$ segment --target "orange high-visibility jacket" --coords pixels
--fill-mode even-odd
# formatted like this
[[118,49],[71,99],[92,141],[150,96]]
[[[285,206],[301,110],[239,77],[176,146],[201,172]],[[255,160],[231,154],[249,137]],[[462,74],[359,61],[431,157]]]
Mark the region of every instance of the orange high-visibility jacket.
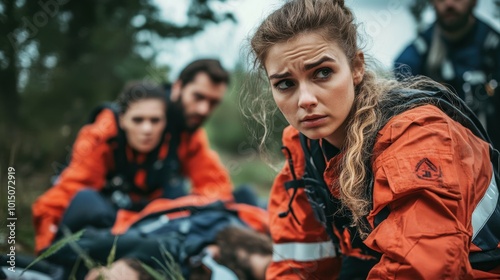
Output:
[[[107,141],[117,135],[117,126],[113,111],[106,109],[100,113],[92,124],[85,125],[81,130],[73,146],[70,164],[61,175],[58,183],[37,199],[32,208],[35,231],[36,252],[38,252],[51,244],[62,216],[65,210],[76,193],[85,188],[100,190],[104,187],[107,173],[114,168],[113,148]],[[182,134],[178,150],[178,155],[182,171],[191,181],[193,194],[222,199],[232,199],[232,186],[228,172],[223,166],[217,154],[210,149],[206,134],[203,129],[199,129],[191,134],[186,133]],[[135,185],[147,189],[145,170],[138,170],[134,180]],[[158,156],[163,159],[168,155],[168,137],[166,137]],[[137,161],[144,160],[146,155],[140,155],[136,157],[129,157],[129,161]],[[152,195],[159,195],[158,191]]]
[[[367,218],[373,230],[364,242],[368,247],[382,254],[380,261],[371,269],[367,279],[500,279],[500,266],[489,272],[472,269],[468,259],[469,253],[481,250],[471,242],[473,234],[472,213],[486,194],[493,176],[488,144],[476,137],[473,133],[450,118],[438,108],[431,105],[425,105],[407,111],[392,118],[379,132],[373,151],[372,168],[374,176],[373,195],[373,208]],[[291,215],[279,219],[278,213],[286,211],[290,195],[285,189],[284,183],[293,179],[289,167],[286,163],[275,181],[271,192],[269,208],[270,226],[274,251],[273,260],[267,271],[266,279],[336,279],[342,263],[336,249],[320,223],[315,220],[312,210],[303,189],[299,189],[292,206],[300,225],[296,223]],[[288,126],[283,132],[283,144],[291,150],[297,176],[304,176],[305,161],[297,130]],[[340,240],[341,254],[359,257],[359,250],[351,247],[349,237],[335,232]],[[336,177],[334,166],[341,154],[331,159],[327,164],[324,175],[327,185],[331,186]],[[389,216],[374,228],[374,217],[387,206],[390,210]],[[425,164],[431,162],[434,166],[433,170],[426,170]],[[338,196],[338,191],[331,190],[333,195]],[[421,176],[426,172],[431,176]]]
[[[174,199],[159,198],[152,201],[142,210],[139,212],[128,211],[123,209],[119,210],[117,214],[117,218],[111,231],[113,234],[117,235],[124,234],[134,223],[151,214],[158,213],[178,208],[184,208],[190,206],[204,206],[217,201],[221,199],[206,196],[192,195],[186,196]],[[268,219],[268,213],[264,209],[247,204],[235,203],[231,200],[223,201],[227,210],[235,211],[240,219],[253,229],[264,234],[269,234]],[[189,215],[191,214],[187,209],[166,214],[171,220]]]

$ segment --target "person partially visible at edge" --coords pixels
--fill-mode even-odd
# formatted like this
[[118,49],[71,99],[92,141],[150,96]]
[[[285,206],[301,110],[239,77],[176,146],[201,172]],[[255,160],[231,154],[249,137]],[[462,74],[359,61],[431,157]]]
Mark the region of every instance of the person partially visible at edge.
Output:
[[[215,260],[217,264],[231,269],[237,278],[221,280],[264,280],[266,267],[270,261],[272,254],[272,250],[270,238],[266,235],[247,229],[239,227],[227,227],[219,232],[216,237],[215,243],[208,246],[203,250],[211,255],[211,259]],[[121,258],[113,262],[111,266],[92,269],[85,277],[85,280],[113,279],[132,280],[151,280],[155,279],[141,264],[140,260],[132,258]],[[216,280],[218,279],[210,269],[204,265],[199,266],[201,267],[191,268],[191,274],[184,279],[194,280]],[[157,270],[162,271],[158,267]]]
[[[99,228],[87,227],[74,244],[65,244],[44,260],[65,270],[60,279],[67,279],[71,274],[82,280],[86,274],[88,279],[96,279],[99,271],[111,278],[121,276],[119,279],[142,279],[149,274],[141,271],[139,278],[127,268],[137,269],[132,260],[139,261],[156,270],[167,272],[171,275],[181,274],[186,279],[222,279],[226,280],[247,279],[265,279],[265,269],[271,260],[272,249],[268,226],[267,212],[259,207],[230,201],[223,202],[217,199],[210,199],[194,195],[189,195],[174,199],[156,199],[139,212],[127,215],[119,214],[112,228]],[[95,264],[105,265],[108,261],[108,256],[114,247],[113,255],[115,263],[110,269],[93,269],[89,273],[89,268],[80,261],[80,252],[73,249],[76,244]],[[214,276],[220,276],[219,271],[228,269],[232,272],[222,274],[230,277],[220,278]],[[168,259],[164,257],[165,251],[170,255]],[[174,271],[165,271],[166,266]],[[175,263],[179,269],[173,269]],[[162,262],[157,264],[156,259]]]
[[[380,77],[366,66],[364,52],[358,47],[358,33],[353,14],[342,0],[290,0],[263,20],[251,39],[251,47],[257,75],[269,83],[273,100],[290,125],[283,132],[283,150],[287,161],[275,180],[271,190],[269,203],[270,227],[273,244],[273,261],[267,269],[266,279],[500,279],[498,240],[494,230],[500,223],[497,199],[498,193],[490,159],[490,145],[435,106],[430,97],[418,103],[405,102],[411,92],[427,96],[421,89],[438,89],[455,101],[461,101],[440,84],[425,78],[402,81]],[[251,100],[260,99],[266,103],[265,95],[257,81],[252,80],[243,98]],[[324,161],[325,167],[319,177],[304,173],[312,160]],[[477,208],[484,211],[482,199],[498,210],[482,218],[472,213]],[[480,254],[491,260],[487,265],[473,268],[468,258]],[[310,152],[321,157],[307,157],[300,141],[305,134],[307,145],[318,144],[319,148]],[[482,244],[472,243],[473,235],[475,241],[487,242],[493,248],[483,253]]]
[[[228,227],[219,232],[214,244],[208,246],[204,249],[210,253],[215,261],[220,265],[227,267],[229,266],[234,273],[238,278],[222,280],[264,280],[266,266],[270,260],[272,255],[272,248],[270,244],[270,240],[268,236],[246,229],[238,227]],[[129,258],[121,258],[112,263],[110,267],[102,267],[93,269],[85,276],[85,280],[113,279],[132,280],[153,280],[155,279],[142,265],[137,259]],[[203,266],[192,269],[190,276],[185,279],[192,280],[216,280],[219,278],[213,278],[213,272]],[[238,247],[238,252],[233,249]]]
[[448,86],[460,96],[475,112],[486,127],[495,147],[500,147],[500,131],[499,127],[500,111],[500,38],[499,32],[475,16],[473,13],[477,0],[431,0],[437,20],[430,27],[419,35],[395,60],[395,71],[398,76],[415,75],[424,75]]
[[[165,94],[165,88],[146,82],[136,82],[126,85],[118,99],[119,113],[115,113],[110,109],[103,109],[96,117],[94,122],[83,127],[79,133],[73,147],[71,161],[68,167],[63,171],[55,185],[37,199],[32,206],[35,233],[35,251],[39,252],[49,246],[54,240],[54,236],[61,237],[60,223],[64,219],[68,228],[82,228],[88,225],[99,227],[110,227],[115,219],[117,209],[139,211],[150,201],[159,197],[174,198],[188,194],[179,184],[181,175],[190,179],[192,187],[191,193],[204,196],[225,199],[233,199],[230,177],[216,153],[210,149],[205,131],[201,129],[195,129],[214,108],[213,106],[198,105],[202,96],[209,100],[211,105],[215,100],[222,99],[229,81],[228,75],[215,60],[194,61],[182,73],[191,77],[182,84],[182,100],[186,101],[185,115],[191,130],[187,131],[164,131],[167,124]],[[122,138],[125,143],[123,149],[123,160],[115,160],[115,152]],[[87,190],[101,193],[100,201],[94,201],[96,196]],[[72,212],[65,213],[71,201]],[[192,67],[199,64],[211,66],[199,67]],[[176,92],[178,99],[181,92]],[[177,144],[172,143],[176,138]]]
[[[169,120],[167,130],[173,135],[180,135],[184,133],[196,133],[205,135],[205,130],[201,127],[218,106],[222,100],[230,81],[229,74],[222,66],[219,60],[213,59],[200,59],[192,62],[181,71],[177,80],[172,84],[164,84],[167,95],[167,119]],[[236,187],[233,193],[234,199],[240,203],[244,203],[256,206],[265,206],[258,200],[256,192],[253,189],[250,184],[243,184]]]

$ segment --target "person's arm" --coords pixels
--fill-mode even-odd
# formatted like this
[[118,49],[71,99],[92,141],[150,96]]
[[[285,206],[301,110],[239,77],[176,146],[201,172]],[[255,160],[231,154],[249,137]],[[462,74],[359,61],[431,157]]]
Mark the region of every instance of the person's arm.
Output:
[[219,156],[210,148],[207,136],[203,129],[199,129],[191,135],[182,134],[181,143],[179,147],[179,158],[181,162],[183,172],[190,178],[192,185],[192,192],[193,194],[222,199],[233,199],[232,192],[233,188],[229,174],[221,162]]
[[64,212],[73,197],[77,192],[86,187],[99,189],[103,187],[105,182],[106,173],[112,161],[112,153],[106,141],[110,134],[116,133],[116,125],[112,111],[104,111],[93,124],[83,127],[80,132],[73,146],[71,153],[71,160],[69,165],[60,176],[58,183],[51,188],[37,199],[32,206],[32,210],[35,233],[36,253],[50,245],[53,239],[60,221]]
[[428,47],[427,43],[422,35],[419,35],[411,44],[407,46],[399,56],[395,59],[394,64],[394,71],[397,79],[401,79],[408,76],[424,75],[424,71],[423,67],[424,63],[425,55],[428,51]]
[[435,107],[427,105],[409,111],[391,120],[380,133],[375,149],[385,149],[376,159],[373,164],[375,180],[373,195],[374,208],[368,218],[373,227],[376,215],[384,209],[389,209],[389,214],[370,234],[365,243],[373,249],[382,253],[381,261],[371,269],[368,279],[472,279],[472,270],[468,257],[472,232],[471,221],[472,212],[487,188],[491,173],[487,144],[476,139],[472,133],[450,119],[441,111]]
[[[336,250],[321,224],[315,219],[314,215],[303,189],[299,189],[292,205],[295,215],[300,223],[298,224],[290,213],[285,218],[280,218],[279,214],[288,210],[288,203],[293,190],[286,191],[284,184],[293,178],[287,163],[275,179],[270,195],[269,210],[271,236],[273,241],[273,259],[266,272],[266,279],[336,279],[340,269],[340,258],[335,256]],[[305,163],[297,132],[294,128],[289,127],[284,130],[283,142],[292,152],[292,156],[297,177],[303,176]]]
[[[488,94],[496,99],[498,105],[500,105],[500,33],[488,24],[479,20],[478,24],[480,27],[478,33],[478,37],[481,36],[482,40],[477,40],[476,47],[481,49],[480,58],[482,61],[481,66],[486,75],[486,83],[490,83],[486,85]],[[500,106],[495,109],[500,110]]]
[[[497,82],[496,88],[494,93],[497,98],[497,101],[500,101],[500,42],[498,42],[497,45],[496,49],[493,53],[495,54],[495,59],[494,57],[495,65],[494,69],[493,77]],[[496,37],[500,39],[500,34]],[[500,110],[500,108],[496,108],[499,110]]]
[[[489,89],[493,95],[494,108],[497,121],[500,116],[500,41],[497,41],[496,48],[492,53],[494,54],[494,59],[493,57],[494,63],[493,71],[489,80],[490,86],[489,84]],[[496,149],[500,149],[500,132],[495,132],[496,136],[493,140]],[[500,39],[500,34],[497,32],[497,39]],[[496,80],[496,89],[492,89],[495,83]]]

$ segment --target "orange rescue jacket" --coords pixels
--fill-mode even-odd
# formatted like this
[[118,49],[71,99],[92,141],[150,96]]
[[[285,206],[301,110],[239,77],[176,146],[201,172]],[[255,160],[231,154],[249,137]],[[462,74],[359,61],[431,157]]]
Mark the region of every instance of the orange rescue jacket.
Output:
[[[432,105],[425,105],[404,112],[394,117],[380,130],[373,150],[372,167],[374,177],[372,210],[367,217],[372,230],[364,244],[383,255],[370,272],[367,279],[500,279],[500,266],[488,272],[472,269],[468,258],[470,253],[480,249],[471,243],[473,233],[472,213],[485,194],[492,179],[492,171],[488,144],[478,138],[471,132]],[[292,179],[290,167],[286,164],[275,180],[272,188],[269,207],[270,227],[274,250],[273,261],[267,270],[266,279],[337,279],[341,265],[340,257],[321,224],[315,220],[312,209],[303,189],[299,189],[292,206],[300,225],[295,222],[292,214],[280,219],[277,214],[288,210],[289,195],[283,185]],[[299,132],[290,126],[283,131],[283,144],[291,150],[297,176],[304,176],[305,160],[299,138]],[[336,230],[335,234],[340,238],[341,255],[359,256],[359,249],[350,247],[349,237]],[[329,187],[336,178],[334,167],[342,153],[328,161],[324,176]],[[430,162],[437,167],[437,172],[430,177],[419,176],[425,167],[419,168],[423,162]],[[389,216],[374,228],[374,218],[385,206],[390,209]],[[338,191],[330,189],[333,195],[338,197]]]
[[[65,210],[76,193],[85,188],[100,190],[105,186],[107,173],[114,168],[113,148],[107,141],[116,136],[118,132],[114,114],[110,109],[104,109],[92,124],[85,125],[80,131],[73,146],[70,164],[63,172],[60,177],[58,183],[38,198],[32,206],[33,218],[35,230],[35,250],[38,252],[51,244],[62,216]],[[182,133],[178,150],[178,154],[182,172],[191,180],[192,194],[221,199],[232,199],[232,186],[229,175],[215,152],[210,149],[205,131],[203,129],[199,129],[192,134]],[[144,170],[138,170],[134,180],[135,185],[145,188],[149,187],[145,183],[146,174]],[[168,152],[168,137],[166,137],[158,156],[165,158]],[[145,155],[130,158],[129,161],[145,159]],[[150,199],[155,198],[156,192]]]

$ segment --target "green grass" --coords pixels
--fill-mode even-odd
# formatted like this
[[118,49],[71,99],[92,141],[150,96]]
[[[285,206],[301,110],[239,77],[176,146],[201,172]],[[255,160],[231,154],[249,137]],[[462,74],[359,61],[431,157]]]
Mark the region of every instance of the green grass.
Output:
[[[75,279],[75,275],[78,267],[81,261],[82,260],[89,271],[95,268],[103,267],[103,265],[92,260],[76,242],[80,239],[84,232],[84,230],[71,234],[67,229],[64,232],[65,237],[52,245],[23,270],[21,275],[30,268],[40,261],[45,259],[59,251],[62,248],[67,245],[71,247],[74,251],[78,253],[79,258],[75,264],[69,277],[69,279]],[[171,254],[166,249],[162,244],[159,244],[162,255],[162,261],[155,258],[152,259],[161,267],[161,270],[157,270],[141,262],[140,263],[143,268],[155,279],[161,280],[162,279],[182,280],[184,279],[179,265],[175,261]],[[110,268],[115,260],[116,254],[116,246],[119,236],[116,236],[112,247],[108,255],[105,267]],[[104,279],[102,274],[100,278]]]

